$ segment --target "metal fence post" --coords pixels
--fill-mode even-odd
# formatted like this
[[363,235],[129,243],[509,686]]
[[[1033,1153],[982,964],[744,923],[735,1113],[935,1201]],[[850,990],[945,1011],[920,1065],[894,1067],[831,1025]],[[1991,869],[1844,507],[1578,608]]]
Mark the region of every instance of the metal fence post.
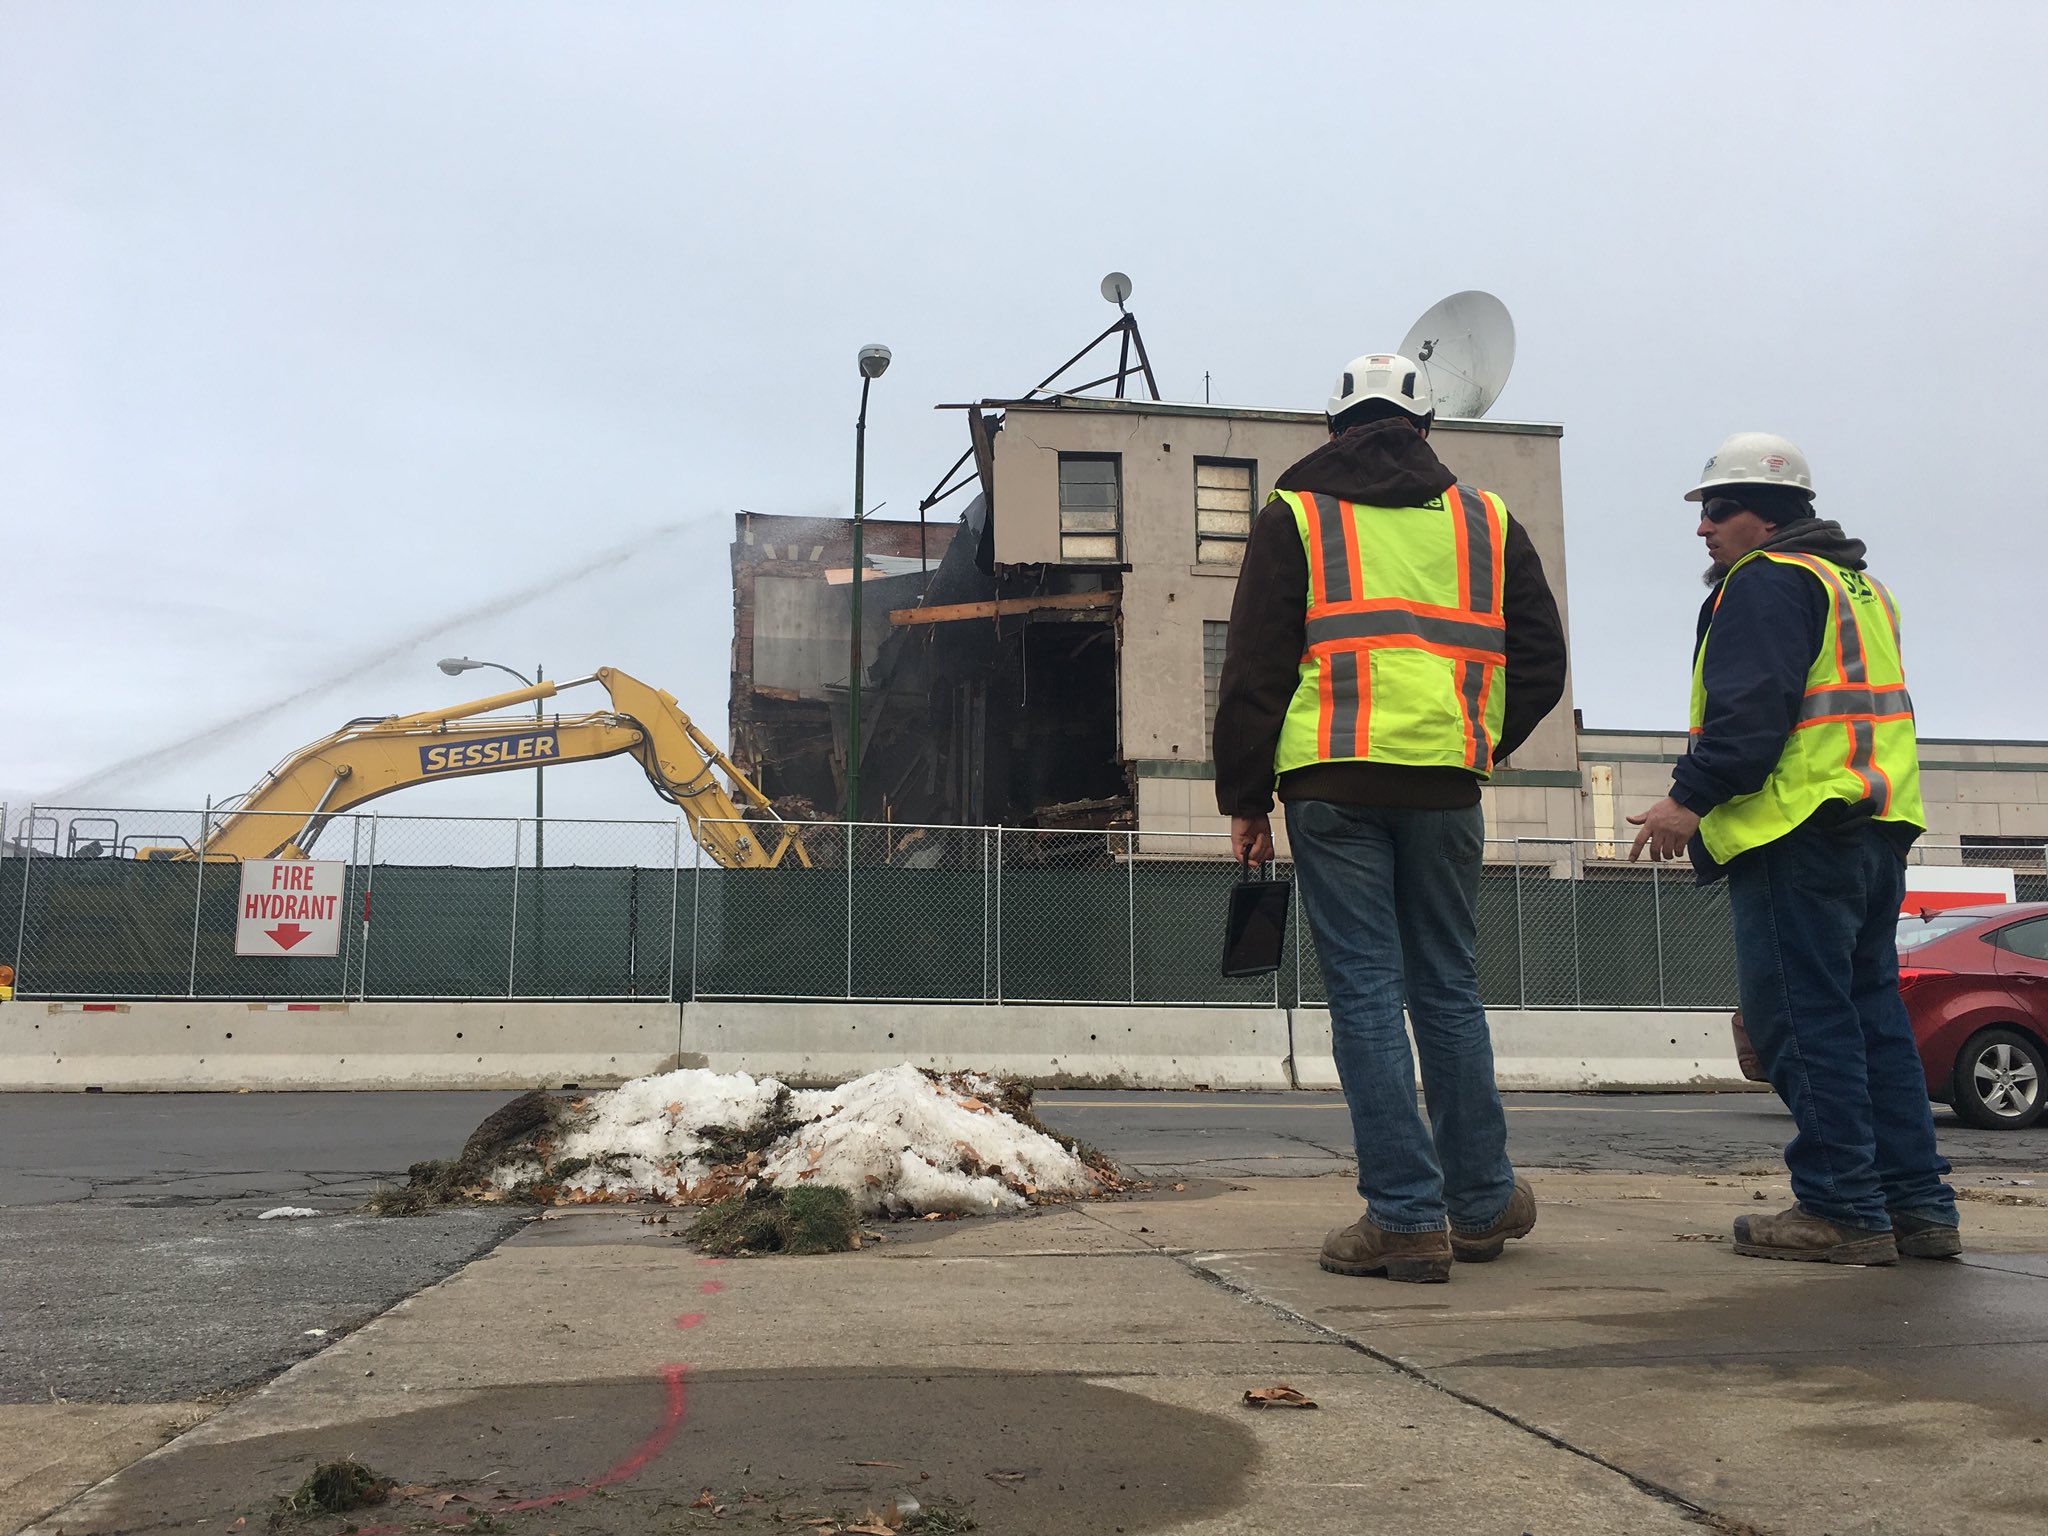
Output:
[[1662,1008],[1668,1006],[1665,972],[1664,938],[1662,930],[1660,865],[1653,861],[1651,867],[1653,902],[1653,923],[1655,934],[1658,1006]]
[[34,852],[33,832],[37,807],[31,802],[24,825],[28,829],[22,862],[22,872],[16,941],[14,956],[14,972],[17,997],[25,995],[26,985],[23,965],[25,945],[25,930],[29,899],[30,881]]
[[[1293,920],[1294,1007],[1301,1007],[1306,1001],[1303,991],[1302,952],[1302,940],[1306,919],[1305,907],[1302,901],[1297,878],[1290,894],[1293,911],[1291,915]],[[1278,1001],[1278,985],[1276,972],[1276,1006]]]
[[1574,1007],[1584,1007],[1581,955],[1580,893],[1582,870],[1577,843],[1567,843],[1567,861],[1571,892],[1571,915],[1574,985]]
[[207,841],[210,831],[211,799],[208,795],[202,815],[199,840],[192,928],[188,961],[188,999],[196,998],[196,968],[201,921]]
[[512,885],[508,942],[508,962],[506,996],[509,1000],[514,995],[519,907],[519,876],[520,862],[523,855],[523,819],[514,817],[514,845],[511,865]]
[[669,942],[668,997],[674,999],[676,995],[676,943],[678,932],[678,908],[680,896],[680,849],[682,833],[682,819],[677,817],[673,828],[671,918]]
[[693,857],[693,897],[690,966],[690,998],[694,1001],[698,994],[699,957],[701,952],[700,921],[702,906],[702,879],[704,855],[703,845],[699,841],[695,847]]
[[846,860],[845,959],[845,997],[850,1000],[853,996],[854,934],[854,869],[857,857],[859,823],[849,820],[847,827]]
[[[348,980],[354,954],[354,928],[344,920],[342,960],[338,998],[345,1000],[348,994]],[[360,817],[351,817],[352,830],[351,847],[348,866],[350,878],[345,884],[345,890],[352,892],[360,878],[360,853],[361,831]]]
[[367,1000],[367,968],[371,947],[372,901],[377,855],[380,813],[372,813],[368,859],[369,877],[364,888],[361,921],[362,944],[361,949],[361,964],[358,975],[358,1000]]
[[1512,839],[1515,876],[1515,897],[1519,1007],[1526,1010],[1528,1006],[1526,958],[1526,925],[1524,912],[1520,850],[1520,837]]
[[982,999],[985,1004],[991,1000],[991,968],[992,946],[991,905],[991,850],[989,829],[983,826],[981,842],[983,873],[983,945]]
[[1003,829],[999,824],[994,830],[995,858],[994,887],[995,909],[994,936],[994,990],[996,1003],[1001,1004],[1003,1000],[1002,960],[1003,956],[1002,898],[1003,850]]
[[1126,832],[1125,860],[1127,871],[1127,934],[1129,1002],[1136,1003],[1136,956],[1137,946],[1135,912],[1135,863],[1136,845],[1134,832]]

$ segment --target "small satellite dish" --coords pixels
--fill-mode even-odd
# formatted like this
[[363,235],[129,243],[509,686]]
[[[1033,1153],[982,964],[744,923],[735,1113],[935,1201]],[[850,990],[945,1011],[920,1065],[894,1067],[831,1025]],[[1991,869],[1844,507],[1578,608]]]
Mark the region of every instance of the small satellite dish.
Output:
[[1433,306],[1408,332],[1399,351],[1420,364],[1433,391],[1439,417],[1475,419],[1483,417],[1499,395],[1512,369],[1515,347],[1514,327],[1507,308],[1497,297],[1484,291],[1468,290],[1451,295]]
[[1104,300],[1118,305],[1120,309],[1132,293],[1132,283],[1130,278],[1122,272],[1112,271],[1101,282],[1100,291]]

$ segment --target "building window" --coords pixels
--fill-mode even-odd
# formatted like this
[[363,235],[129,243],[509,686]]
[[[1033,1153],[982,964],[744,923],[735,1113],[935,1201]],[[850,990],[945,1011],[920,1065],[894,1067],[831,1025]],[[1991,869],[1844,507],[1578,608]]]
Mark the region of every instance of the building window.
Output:
[[1205,758],[1213,755],[1213,742],[1221,673],[1227,648],[1228,621],[1204,620],[1202,628],[1205,716],[1203,751]]
[[1062,563],[1121,562],[1121,539],[1120,457],[1115,455],[1060,454],[1059,461],[1059,488]]
[[1240,567],[1250,531],[1254,505],[1256,465],[1252,461],[1195,459],[1195,513],[1198,565]]

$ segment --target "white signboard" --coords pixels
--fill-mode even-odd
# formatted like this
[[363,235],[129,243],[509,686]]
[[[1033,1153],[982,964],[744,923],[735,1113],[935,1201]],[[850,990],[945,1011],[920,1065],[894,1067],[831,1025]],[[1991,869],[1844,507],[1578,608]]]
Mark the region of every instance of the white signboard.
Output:
[[241,956],[292,956],[331,957],[339,954],[345,862],[337,860],[275,859],[242,862],[235,953]]
[[2014,902],[2016,896],[2015,870],[2005,867],[1915,865],[1907,867],[1903,913],[1914,914],[1963,906],[1991,905]]

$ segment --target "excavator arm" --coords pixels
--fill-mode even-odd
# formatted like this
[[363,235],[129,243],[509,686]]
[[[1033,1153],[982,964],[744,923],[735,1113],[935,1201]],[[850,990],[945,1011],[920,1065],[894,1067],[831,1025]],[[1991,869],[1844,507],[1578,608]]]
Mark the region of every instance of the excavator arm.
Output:
[[[682,809],[696,840],[724,868],[776,867],[791,853],[807,868],[812,862],[796,827],[776,817],[766,796],[688,718],[672,695],[610,667],[562,684],[548,681],[443,709],[352,723],[286,758],[214,825],[201,849],[145,849],[143,857],[229,859],[305,857],[329,819],[377,797],[423,782],[632,755],[661,796]],[[595,682],[605,687],[613,706],[609,711],[536,719],[488,715],[492,711],[550,698],[563,690]],[[747,822],[733,794],[759,815]]]

